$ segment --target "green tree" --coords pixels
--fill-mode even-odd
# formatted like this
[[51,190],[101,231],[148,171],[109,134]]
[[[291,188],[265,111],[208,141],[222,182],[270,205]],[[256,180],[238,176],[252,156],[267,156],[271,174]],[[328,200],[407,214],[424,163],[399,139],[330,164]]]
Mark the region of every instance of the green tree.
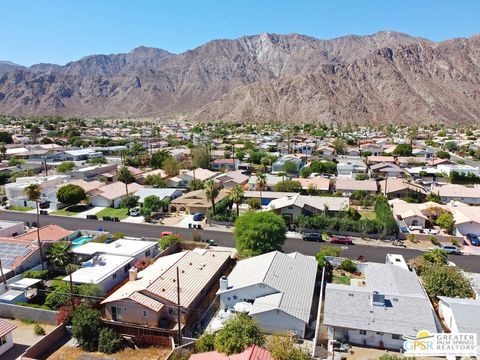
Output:
[[165,236],[160,239],[159,244],[161,250],[165,250],[166,249],[173,244],[178,243],[182,240],[181,239],[178,235],[174,234],[170,234]]
[[260,194],[259,199],[260,197],[260,207],[262,204],[262,192],[265,188],[267,183],[267,179],[265,174],[259,172],[255,174],[256,178],[256,187]]
[[72,206],[77,204],[83,201],[87,198],[85,191],[81,186],[73,184],[68,184],[59,188],[57,192],[57,197],[58,201],[68,206]]
[[120,207],[129,209],[134,208],[138,205],[138,196],[132,195],[134,194],[130,194],[123,197],[120,204]]
[[439,150],[441,151],[437,151],[436,156],[437,158],[444,159],[450,159],[450,155],[447,151]]
[[72,161],[67,161],[60,163],[56,168],[57,172],[63,174],[72,170],[75,168],[75,163]]
[[435,221],[437,225],[444,229],[450,234],[452,233],[454,228],[455,222],[453,215],[450,213],[444,213],[439,216],[436,221]]
[[133,175],[128,168],[129,167],[124,166],[123,165],[117,173],[117,177],[118,181],[123,182],[125,185],[126,194],[128,195],[128,184],[129,184],[135,181],[135,179]]
[[425,253],[421,256],[429,263],[435,265],[446,265],[448,262],[448,254],[442,249],[435,249],[435,250],[428,252]]
[[80,306],[75,312],[72,319],[72,334],[79,344],[82,349],[89,352],[97,351],[98,347],[100,333],[102,329],[102,324],[100,318],[100,311]]
[[295,348],[294,345],[295,344],[294,339],[290,336],[284,336],[274,335],[269,338],[267,346],[268,351],[270,352],[275,360],[313,360],[313,358],[306,352],[298,348]]
[[428,295],[432,298],[438,298],[438,296],[469,298],[473,296],[473,290],[470,282],[462,273],[458,268],[449,266],[431,266],[422,271],[421,276],[423,284]]
[[48,248],[47,252],[46,257],[50,265],[56,267],[60,267],[64,268],[66,273],[67,273],[66,267],[69,263],[71,258],[70,249],[70,244],[67,242],[55,242]]
[[218,196],[220,191],[218,184],[212,179],[206,180],[204,186],[205,194],[208,200],[211,201],[213,215],[215,215],[215,200]]
[[243,161],[245,157],[245,152],[242,150],[238,150],[235,155],[235,156],[238,160]]
[[40,229],[39,231],[40,225],[39,204],[41,197],[41,189],[40,185],[36,183],[33,183],[24,188],[23,193],[26,198],[30,201],[34,201],[36,205],[37,239],[37,244],[39,248],[40,257],[42,270],[44,270],[43,257],[42,243],[40,237]]
[[155,195],[150,195],[144,198],[143,208],[149,209],[151,212],[155,212],[161,209],[163,205],[163,204],[159,197]]
[[155,152],[151,155],[150,162],[150,166],[155,169],[161,169],[165,160],[171,157],[170,153],[168,151],[164,150],[160,150],[156,152]]
[[286,160],[283,165],[283,169],[286,173],[290,175],[293,174],[297,173],[297,166],[293,161],[289,160]]
[[[68,302],[71,297],[70,294],[70,287],[68,283],[63,281],[53,289],[53,291],[47,293],[45,300],[45,305],[54,310],[59,309],[63,305]],[[73,285],[73,294],[79,294],[79,288],[77,285]]]
[[328,256],[334,257],[338,257],[341,253],[341,248],[330,245],[326,245],[326,246],[321,247],[320,251],[315,255],[316,259],[319,264],[320,267],[324,267],[327,265],[326,258]]
[[160,174],[149,174],[151,175],[147,175],[144,182],[145,185],[151,186],[155,188],[165,188],[167,187],[167,183],[165,179],[162,178]]
[[214,351],[215,334],[206,332],[195,342],[195,351],[198,353],[209,352]]
[[297,181],[289,179],[278,182],[275,186],[275,191],[280,192],[300,192],[302,189],[302,185]]
[[163,161],[162,168],[166,173],[170,177],[178,175],[181,168],[181,164],[177,159],[173,157],[169,157]]
[[239,186],[237,183],[231,190],[229,196],[230,200],[236,205],[236,210],[237,218],[239,215],[239,206],[242,201],[244,196],[244,191],[240,184]]
[[333,144],[332,144],[335,151],[335,154],[343,154],[345,150],[346,145],[345,140],[340,138],[336,138],[333,142]]
[[394,155],[399,156],[411,156],[412,154],[412,146],[409,144],[400,144],[398,145],[397,145],[393,152]]
[[228,355],[240,353],[248,347],[252,345],[264,346],[266,341],[255,319],[250,317],[244,313],[238,313],[233,318],[229,319],[221,329],[215,334],[214,349],[219,352],[224,353]]
[[101,330],[99,334],[98,345],[98,351],[107,354],[112,354],[117,352],[123,349],[124,345],[123,341],[116,331],[110,328],[105,327]]
[[210,167],[211,159],[209,144],[201,144],[191,149],[191,155],[192,161],[194,166],[198,168],[208,169]]
[[87,160],[87,163],[95,165],[101,164],[105,164],[107,163],[107,159],[104,157],[97,157]]
[[279,250],[285,241],[287,228],[284,220],[281,216],[271,212],[256,212],[250,211],[239,216],[235,221],[234,236],[236,242],[236,246],[239,253],[245,256],[253,256],[258,255],[275,250]]
[[5,131],[0,131],[0,142],[7,144],[11,144],[13,143],[13,139],[11,134]]

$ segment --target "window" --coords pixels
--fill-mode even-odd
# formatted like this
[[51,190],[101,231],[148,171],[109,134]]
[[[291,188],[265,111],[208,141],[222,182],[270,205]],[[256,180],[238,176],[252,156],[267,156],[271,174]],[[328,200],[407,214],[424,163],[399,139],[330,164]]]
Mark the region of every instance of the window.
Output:
[[366,331],[364,330],[359,330],[360,335],[366,335]]
[[151,251],[149,250],[145,252],[145,256],[147,257],[151,255]]
[[178,315],[178,309],[176,308],[169,308],[169,314],[172,315]]
[[148,317],[148,311],[144,310],[143,311],[143,317]]
[[130,267],[130,265],[128,264],[124,266],[124,272],[127,273],[129,271]]
[[385,334],[382,332],[376,332],[376,334],[381,336]]
[[112,279],[116,279],[117,275],[116,272],[112,275]]
[[0,346],[2,346],[7,343],[7,339],[6,336],[4,336],[0,338]]
[[395,340],[401,340],[401,336],[396,334],[392,334],[392,339]]

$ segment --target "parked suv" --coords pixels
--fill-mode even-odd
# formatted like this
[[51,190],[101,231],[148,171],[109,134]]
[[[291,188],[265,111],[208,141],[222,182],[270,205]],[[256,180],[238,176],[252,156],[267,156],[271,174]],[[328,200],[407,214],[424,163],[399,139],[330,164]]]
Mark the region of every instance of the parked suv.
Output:
[[136,207],[129,210],[129,215],[135,217],[140,215],[140,208]]
[[461,254],[461,250],[459,247],[452,245],[442,245],[440,248],[446,252],[448,254]]
[[303,240],[306,241],[314,241],[318,242],[323,241],[322,236],[320,233],[304,233],[302,237]]
[[466,235],[467,238],[471,244],[471,245],[476,246],[480,246],[480,240],[476,234],[470,233]]

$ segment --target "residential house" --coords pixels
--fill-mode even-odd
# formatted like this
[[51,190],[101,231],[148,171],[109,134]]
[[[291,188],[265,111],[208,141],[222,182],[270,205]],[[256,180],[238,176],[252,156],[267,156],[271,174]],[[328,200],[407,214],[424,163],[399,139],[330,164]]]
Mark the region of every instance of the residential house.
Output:
[[358,158],[339,158],[337,165],[337,178],[355,178],[357,174],[363,174],[367,173],[367,166],[362,159]]
[[146,269],[137,273],[135,268],[130,271],[129,281],[101,302],[105,307],[105,318],[111,321],[148,327],[176,330],[178,322],[178,313],[177,280],[179,280],[180,292],[180,311],[182,332],[187,333],[193,326],[210,304],[218,287],[218,281],[230,263],[230,252],[201,249],[197,248],[161,257]]
[[22,221],[18,221],[0,220],[0,238],[3,237],[13,237],[24,233],[24,229],[25,227],[23,222]]
[[480,319],[480,299],[472,299],[454,298],[439,296],[439,302],[438,311],[444,323],[452,334],[465,333],[472,333],[477,334],[477,350],[476,359],[480,358],[480,325],[478,319]]
[[143,188],[133,194],[138,198],[138,202],[141,208],[143,206],[145,198],[152,195],[157,196],[161,201],[167,198],[171,201],[183,195],[183,193],[180,189],[174,188]]
[[409,226],[425,228],[425,225],[428,218],[419,208],[419,204],[413,203],[407,203],[406,201],[399,199],[394,199],[389,201],[389,205],[391,206],[393,214],[397,221],[402,221],[405,223],[401,226]]
[[348,197],[336,197],[314,196],[307,196],[298,194],[294,194],[273,200],[268,204],[267,211],[274,211],[291,220],[291,221],[295,219],[300,215],[313,215],[322,213],[326,211],[333,212],[347,211],[350,205]]
[[207,169],[198,168],[193,170],[181,170],[179,175],[173,177],[167,180],[167,185],[170,187],[187,187],[191,181],[195,180],[204,182],[205,181],[214,178],[218,173],[211,171]]
[[[212,207],[212,201],[206,197],[206,193],[204,189],[199,189],[201,190],[192,191],[185,194],[180,197],[173,200],[170,204],[170,212],[182,211],[180,212],[187,211],[191,214],[198,212],[203,214],[207,214],[208,210]],[[229,195],[225,190],[221,190],[215,200],[217,203]]]
[[261,205],[263,206],[267,206],[273,200],[289,196],[294,196],[298,193],[288,192],[264,191],[260,192],[261,191],[245,191],[244,196],[246,200],[253,198],[262,199],[262,201]]
[[4,354],[14,346],[13,337],[13,332],[17,327],[16,325],[12,323],[2,319],[0,319],[0,357]]
[[228,355],[214,351],[201,353],[192,354],[188,360],[275,360],[271,353],[267,350],[263,348],[256,345],[252,345],[239,354]]
[[286,155],[276,160],[272,165],[272,173],[278,173],[285,172],[284,167],[285,163],[288,162],[295,164],[295,173],[298,174],[303,166],[304,166],[304,161],[301,159],[293,155]]
[[220,308],[224,310],[233,309],[240,304],[248,310],[248,314],[256,320],[264,332],[271,333],[286,333],[292,331],[300,338],[305,337],[307,325],[315,316],[312,308],[318,264],[314,257],[306,256],[297,252],[288,254],[275,251],[239,261],[228,277],[223,277],[220,281],[220,287],[217,293],[220,297]]
[[437,171],[441,173],[445,173],[447,176],[451,176],[449,175],[454,172],[458,174],[470,175],[479,176],[480,171],[479,167],[475,167],[470,165],[464,164],[462,165],[458,164],[454,165],[444,164],[440,164],[438,165],[437,166]]
[[156,169],[154,170],[153,170],[146,172],[143,173],[136,178],[136,182],[137,182],[140,184],[144,185],[146,178],[151,175],[157,175],[161,177],[162,179],[166,179],[169,177],[168,176],[164,170],[160,169]]
[[426,196],[426,192],[422,185],[415,182],[410,182],[401,178],[388,178],[379,182],[380,188],[381,193],[385,196],[390,199],[398,198],[415,197],[415,196],[420,197]]
[[[127,194],[125,183],[117,181],[100,187],[93,191],[90,197],[90,204],[97,207],[108,207],[119,208],[122,198]],[[143,188],[143,186],[136,183],[131,183],[127,185],[129,194],[133,194]]]
[[335,150],[333,147],[329,146],[321,146],[318,148],[318,152],[325,157],[329,157],[334,155],[335,151]]
[[212,162],[211,167],[212,169],[216,171],[225,170],[229,170],[233,171],[237,170],[239,165],[241,161],[235,158],[225,159],[226,158],[222,158],[220,159],[216,159]]
[[36,242],[39,234],[41,239],[42,243],[52,243],[64,241],[70,241],[74,232],[66,229],[58,225],[54,224],[49,224],[40,227],[37,233],[37,229],[28,232],[18,236],[14,239],[26,242]]
[[241,172],[235,171],[230,171],[217,175],[214,179],[222,188],[229,189],[237,185],[239,185],[243,187],[248,181],[250,177],[247,175],[242,174]]
[[[101,187],[105,185],[105,184],[100,181],[96,180],[90,181],[86,181],[82,179],[78,179],[70,181],[64,183],[57,186],[57,190],[62,186],[70,184],[79,186],[84,189],[85,192],[88,198],[95,193],[96,190]],[[54,199],[57,203],[58,201],[56,195]]]
[[[274,186],[285,179],[284,177],[283,177],[270,174],[266,173],[268,174],[265,174],[266,178],[266,185],[264,189],[262,190],[272,190],[276,187]],[[251,191],[257,190],[257,179],[256,175],[251,175],[248,181],[248,189]]]
[[338,179],[335,183],[335,187],[336,191],[345,194],[351,194],[357,191],[362,191],[367,193],[373,196],[377,191],[377,182],[373,180],[348,180]]
[[293,146],[293,150],[295,153],[299,153],[308,155],[312,155],[315,149],[315,143],[299,142],[301,143],[295,144]]
[[401,267],[393,264],[377,264],[369,263],[364,266],[363,272],[365,279],[351,281],[350,285],[327,284],[325,291],[324,310],[324,317],[323,322],[327,327],[329,341],[349,342],[357,345],[398,351],[402,349],[405,336],[415,337],[420,330],[426,330],[433,333],[443,331],[428,297],[422,287],[416,274]]
[[471,205],[480,205],[480,187],[477,186],[473,187],[469,187],[461,185],[452,184],[450,185],[438,186],[433,188],[431,192],[438,195],[443,203],[446,204],[452,201],[459,201]]
[[314,189],[319,192],[328,192],[330,189],[330,179],[318,176],[319,177],[303,178],[297,178],[291,179],[300,183],[302,187],[302,190]]
[[368,143],[370,144],[362,144],[361,147],[361,151],[362,153],[369,152],[373,155],[371,156],[381,156],[383,153],[383,145],[379,144],[374,144]]
[[31,241],[23,241],[11,238],[0,238],[0,257],[3,274],[7,279],[19,274],[40,264],[40,260],[39,249],[35,242]]
[[88,148],[83,149],[73,150],[68,150],[64,151],[62,158],[62,160],[67,161],[83,161],[87,160],[91,158],[99,157],[103,157],[103,153],[95,151],[95,150]]
[[370,168],[373,177],[401,177],[404,173],[404,172],[398,165],[390,163],[378,163],[380,164],[371,165]]
[[5,192],[10,204],[15,206],[36,207],[35,202],[28,200],[24,193],[25,188],[32,184],[39,184],[41,191],[41,195],[40,202],[46,201],[50,201],[50,209],[54,210],[63,206],[63,205],[56,202],[56,194],[58,185],[62,185],[69,179],[69,175],[51,175],[53,176],[33,177],[25,177],[17,178],[15,182],[11,183],[5,185]]
[[[111,172],[116,172],[117,164],[111,164],[109,165],[94,165],[72,170],[69,174],[73,179],[79,179],[87,181],[91,181],[105,176],[102,175]],[[107,176],[111,181],[113,178],[113,176]]]
[[455,222],[455,231],[457,235],[465,236],[470,233],[475,234],[480,234],[480,207],[472,206],[459,202],[452,202],[447,205],[449,209],[453,215]]

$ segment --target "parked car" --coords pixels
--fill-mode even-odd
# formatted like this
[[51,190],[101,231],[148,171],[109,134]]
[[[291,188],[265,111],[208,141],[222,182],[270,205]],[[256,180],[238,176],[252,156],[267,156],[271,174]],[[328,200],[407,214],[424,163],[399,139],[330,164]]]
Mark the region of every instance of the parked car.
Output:
[[134,217],[139,216],[140,216],[140,208],[136,207],[129,210],[129,215]]
[[174,233],[170,231],[165,231],[161,233],[160,238],[162,238],[168,235],[172,235]]
[[476,246],[480,246],[480,240],[476,234],[475,234],[470,233],[466,235],[467,238],[471,244],[471,245]]
[[446,252],[448,254],[461,254],[461,249],[458,247],[454,245],[442,245],[440,248]]
[[439,230],[433,229],[424,229],[424,233],[427,234],[433,235],[437,235],[439,234]]
[[331,237],[330,239],[330,243],[337,244],[353,245],[354,244],[352,240],[350,238],[346,237]]
[[314,241],[318,242],[323,241],[322,236],[320,233],[304,233],[302,237],[303,240],[306,241]]
[[204,215],[198,212],[197,212],[193,214],[193,220],[195,221],[199,221],[203,220],[204,216]]
[[48,209],[50,206],[50,201],[46,200],[47,201],[43,201],[39,203],[39,208],[42,209]]

